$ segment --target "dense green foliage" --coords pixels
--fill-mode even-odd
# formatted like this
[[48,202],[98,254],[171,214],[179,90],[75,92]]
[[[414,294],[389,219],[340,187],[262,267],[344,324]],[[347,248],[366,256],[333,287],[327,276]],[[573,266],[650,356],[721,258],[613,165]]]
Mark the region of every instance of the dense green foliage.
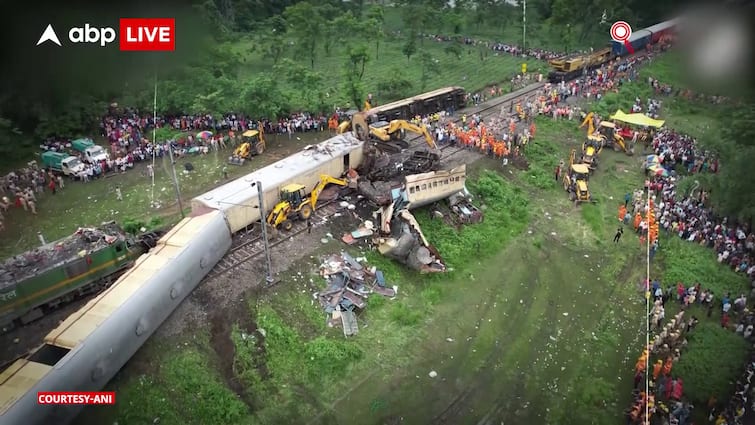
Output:
[[[261,342],[256,342],[251,335],[249,339],[234,338],[238,353],[236,371],[255,398],[268,401],[277,400],[273,404],[265,403],[266,408],[255,412],[257,419],[262,423],[291,423],[312,413],[307,403],[302,403],[297,394],[308,389],[324,387],[333,380],[350,364],[362,358],[363,352],[356,342],[339,338],[331,338],[321,335],[309,340],[301,335],[277,312],[269,306],[261,306],[255,319],[264,336]],[[308,310],[315,311],[307,304]]]
[[456,229],[437,219],[432,219],[429,213],[416,214],[425,235],[436,247],[450,267],[459,268],[486,253],[496,253],[505,241],[520,233],[529,216],[528,202],[523,191],[507,182],[498,174],[492,171],[485,170],[478,179],[468,182],[468,188],[478,198],[478,202],[485,208],[485,220],[476,226],[466,226]]
[[675,234],[662,240],[663,248],[659,254],[659,259],[663,265],[663,271],[662,280],[665,285],[676,285],[677,281],[689,286],[699,282],[703,288],[710,288],[719,296],[729,292],[735,297],[744,292],[748,292],[748,281],[744,275],[735,273],[730,267],[717,263],[715,254],[711,249],[681,240]]
[[[203,348],[185,343],[181,345],[181,349],[166,356],[156,352],[156,357],[162,358],[158,372],[135,377],[133,384],[118,391],[119,405],[123,405],[121,400],[139,400],[138,408],[125,408],[120,410],[122,415],[118,420],[127,423],[136,423],[197,424],[218,423],[229,424],[238,423],[247,416],[247,406],[237,398],[208,364],[212,364],[211,357],[204,352],[207,342],[202,335],[194,337],[202,342]],[[106,410],[90,412],[95,415],[99,413],[108,414]],[[92,423],[104,423],[95,419]]]
[[676,376],[681,376],[683,380],[685,397],[698,406],[704,406],[712,395],[719,400],[725,400],[734,393],[731,378],[741,375],[747,353],[750,348],[750,344],[742,336],[722,327],[713,321],[702,321],[688,337],[689,344],[692,348],[684,353],[674,367],[672,374]]

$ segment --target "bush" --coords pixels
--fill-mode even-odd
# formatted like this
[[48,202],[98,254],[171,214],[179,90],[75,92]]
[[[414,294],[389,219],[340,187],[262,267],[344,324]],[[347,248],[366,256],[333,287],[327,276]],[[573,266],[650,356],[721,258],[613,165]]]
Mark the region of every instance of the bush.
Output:
[[743,276],[736,273],[727,266],[717,263],[714,252],[710,249],[690,242],[684,241],[673,235],[662,240],[659,255],[664,270],[662,279],[664,285],[674,285],[679,281],[689,286],[699,282],[703,288],[712,289],[719,297],[729,291],[735,296],[742,292],[749,292],[747,279]]
[[513,236],[519,234],[529,220],[528,203],[521,189],[513,187],[497,173],[485,169],[477,180],[467,182],[468,188],[476,197],[475,203],[486,205],[484,222],[478,224],[462,227],[458,230],[446,224],[441,220],[434,219],[425,211],[416,215],[425,235],[437,248],[447,265],[457,268],[483,256],[495,253]]
[[682,377],[685,396],[698,406],[704,406],[710,397],[714,396],[719,400],[726,400],[733,394],[733,388],[732,384],[741,374],[750,344],[740,335],[722,327],[714,321],[702,321],[688,337],[689,347],[682,355],[678,363],[673,366],[672,375]]

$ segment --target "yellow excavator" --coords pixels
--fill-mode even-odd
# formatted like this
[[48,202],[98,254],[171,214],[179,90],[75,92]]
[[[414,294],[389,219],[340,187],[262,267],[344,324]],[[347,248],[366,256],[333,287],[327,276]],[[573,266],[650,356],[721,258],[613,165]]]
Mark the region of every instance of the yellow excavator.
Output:
[[350,130],[354,131],[357,137],[361,140],[370,141],[374,142],[379,149],[385,152],[394,153],[400,152],[410,147],[409,143],[405,140],[406,130],[423,136],[430,149],[434,151],[438,150],[436,142],[425,125],[416,125],[406,120],[380,121],[368,124],[366,114],[362,113],[357,113],[352,116],[351,123],[348,125],[339,126],[339,132],[343,133]]
[[634,146],[632,146],[631,142],[627,142],[616,129],[615,124],[609,121],[600,121],[596,130],[595,126],[594,113],[590,112],[585,117],[580,127],[581,128],[587,126],[587,134],[588,140],[592,138],[596,138],[601,140],[603,145],[610,147],[617,151],[621,150],[630,155],[634,155]]
[[579,163],[575,163],[576,157],[576,150],[572,149],[570,154],[569,169],[563,175],[562,181],[564,189],[569,195],[569,199],[577,204],[585,202],[589,202],[592,200],[588,185],[590,170],[587,164]]
[[586,138],[588,139],[582,144],[582,152],[581,163],[587,165],[592,172],[597,168],[598,163],[597,158],[601,152],[603,147],[603,140],[599,137],[591,135]]
[[242,140],[240,144],[229,158],[227,163],[234,165],[243,165],[245,161],[255,155],[259,155],[263,153],[266,147],[263,128],[259,123],[257,129],[251,129],[242,133]]
[[297,183],[289,184],[281,188],[280,196],[280,200],[268,215],[266,219],[268,224],[275,228],[281,228],[286,231],[292,230],[294,220],[308,220],[316,209],[318,200],[321,193],[329,184],[335,184],[341,186],[348,186],[349,180],[336,178],[325,174],[322,174],[318,183],[307,197],[305,186]]

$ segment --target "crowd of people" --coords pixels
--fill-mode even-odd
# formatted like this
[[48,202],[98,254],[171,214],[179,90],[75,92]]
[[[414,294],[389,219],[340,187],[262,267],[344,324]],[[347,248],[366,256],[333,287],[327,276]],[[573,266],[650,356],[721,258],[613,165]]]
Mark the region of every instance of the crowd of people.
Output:
[[625,411],[628,424],[650,424],[653,417],[665,417],[667,424],[688,425],[694,406],[684,400],[683,379],[672,374],[674,364],[678,362],[687,344],[687,337],[694,329],[698,322],[694,316],[686,320],[684,309],[678,313],[663,326],[662,321],[663,307],[667,299],[662,296],[654,301],[654,306],[651,316],[656,319],[657,333],[638,359],[635,365],[633,399],[631,407]]
[[[648,205],[663,232],[713,249],[718,262],[729,266],[733,271],[746,275],[755,289],[755,235],[747,224],[730,222],[728,218],[719,216],[708,206],[709,192],[700,188],[697,181],[689,193],[679,193],[677,189],[681,177],[677,171],[689,174],[719,172],[719,160],[714,154],[699,147],[694,138],[665,128],[654,133],[650,147],[662,169],[654,169],[646,163],[645,191],[641,190],[626,195],[624,205],[620,206],[619,221],[629,225],[634,214],[633,227],[640,237],[642,247],[646,247]],[[712,317],[716,304],[720,306],[720,324],[752,342],[755,331],[755,314],[747,308],[747,296],[743,293],[733,299],[730,293],[722,294],[719,304],[712,289],[702,289],[700,283],[685,285],[681,282],[669,286],[664,292],[659,281],[646,282],[646,293],[653,296],[654,303],[648,320],[656,337],[637,363],[635,382],[638,386],[651,371],[644,370],[646,360],[660,349],[665,355],[668,350],[674,350],[673,357],[679,357],[686,346],[684,342],[677,348],[668,343],[670,323],[663,327],[666,302],[674,297],[680,303],[681,315],[693,305],[701,305],[707,312],[707,317]],[[682,390],[678,389],[679,397],[673,397],[675,385],[681,386],[679,378],[669,391],[660,389],[669,382],[658,383],[666,375],[668,360],[661,354],[653,364],[651,384],[657,390],[649,395],[640,389],[635,390],[633,407],[626,412],[631,423],[644,423],[645,410],[661,415],[670,424],[688,424],[692,406],[684,402]],[[733,425],[739,423],[748,409],[747,400],[754,396],[749,385],[755,370],[755,357],[747,365],[743,378],[738,381],[735,395],[729,403],[720,405],[713,399],[709,404],[709,420],[717,425]],[[679,95],[718,103],[728,100],[721,97],[696,96],[685,90],[676,90],[650,77],[647,82],[659,95]],[[647,108],[643,111],[641,100],[637,98],[632,112],[645,112],[657,118],[663,102],[649,99]],[[689,332],[699,320],[693,316],[687,322],[683,332]],[[670,394],[675,404],[670,407],[659,402],[664,395],[667,399]],[[650,249],[651,260],[658,248],[657,239]],[[650,200],[644,197],[645,192],[649,194]],[[749,298],[755,296],[754,288]]]
[[559,52],[536,48],[532,48],[524,49],[520,46],[515,44],[486,40],[482,40],[469,37],[431,34],[423,34],[424,38],[439,42],[446,42],[457,41],[467,46],[483,46],[497,53],[503,53],[519,57],[524,56],[535,59],[542,60],[549,60],[563,56],[564,52]]
[[39,168],[36,162],[32,161],[25,167],[17,171],[12,172],[5,176],[0,183],[0,232],[5,229],[6,215],[11,207],[21,208],[25,212],[33,215],[37,215],[37,207],[38,197],[44,196],[48,189],[53,196],[61,189],[65,188],[65,183],[62,175],[49,172]]

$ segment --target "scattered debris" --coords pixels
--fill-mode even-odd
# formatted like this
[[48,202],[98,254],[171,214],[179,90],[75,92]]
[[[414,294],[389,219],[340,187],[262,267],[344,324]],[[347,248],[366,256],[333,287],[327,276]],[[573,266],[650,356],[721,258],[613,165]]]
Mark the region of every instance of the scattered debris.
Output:
[[328,285],[325,290],[314,294],[315,298],[319,300],[325,311],[331,316],[328,322],[328,326],[333,327],[339,324],[343,327],[345,336],[352,336],[358,333],[358,324],[355,310],[363,310],[367,305],[367,299],[372,292],[390,298],[395,297],[399,287],[387,288],[382,272],[373,267],[369,268],[364,265],[366,258],[355,258],[345,252],[327,257],[320,267],[320,275],[328,281]]

